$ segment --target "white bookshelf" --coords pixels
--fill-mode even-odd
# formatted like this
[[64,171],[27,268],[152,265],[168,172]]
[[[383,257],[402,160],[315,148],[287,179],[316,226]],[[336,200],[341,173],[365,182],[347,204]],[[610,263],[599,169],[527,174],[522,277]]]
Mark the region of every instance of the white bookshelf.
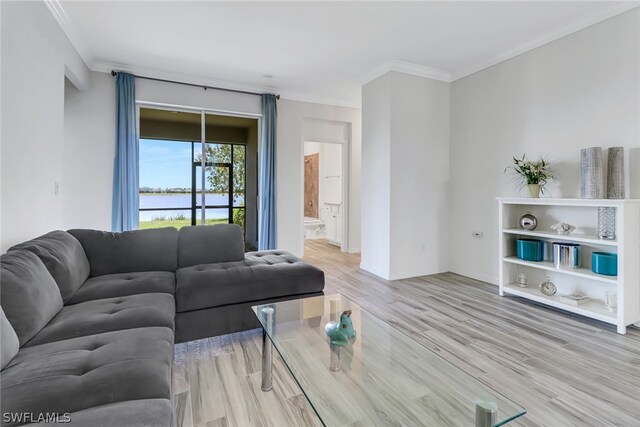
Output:
[[[615,325],[619,334],[625,334],[627,326],[640,323],[640,200],[541,198],[498,198],[499,210],[499,292],[501,296],[512,295]],[[580,244],[580,267],[576,269],[556,269],[552,261],[552,243],[557,241],[576,243]],[[516,240],[520,237],[533,238],[545,241],[545,258],[543,262],[524,261],[516,257]],[[591,253],[595,251],[612,252],[618,254],[618,276],[606,276],[593,273],[591,269]],[[616,240],[602,240],[597,237],[597,207],[616,207]],[[590,297],[586,303],[575,306],[560,301],[560,294],[580,293]],[[519,228],[520,217],[529,212],[538,219],[538,227],[530,232]],[[555,296],[546,296],[539,291],[538,285],[548,276],[558,289]],[[557,222],[566,222],[577,227],[570,235],[559,235],[549,227]],[[618,300],[616,311],[609,311],[604,304],[604,291],[616,291]],[[526,288],[519,287],[516,283],[518,273],[527,274],[528,284]]]

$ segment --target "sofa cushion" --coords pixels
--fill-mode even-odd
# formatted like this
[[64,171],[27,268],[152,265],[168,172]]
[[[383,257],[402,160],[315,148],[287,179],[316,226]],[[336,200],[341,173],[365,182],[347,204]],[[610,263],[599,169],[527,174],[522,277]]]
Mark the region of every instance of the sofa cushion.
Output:
[[63,304],[59,289],[55,281],[41,260],[32,252],[21,250],[14,250],[0,256],[0,263],[2,278],[2,286],[0,286],[0,303],[7,318],[13,327],[19,340],[21,346],[38,333],[60,310]]
[[177,265],[178,231],[172,227],[129,231],[117,233],[93,230],[68,230],[71,234],[79,240],[84,249],[90,264],[90,276],[94,277],[109,274],[148,271],[176,271]]
[[[156,427],[171,427],[173,418],[173,406],[171,401],[167,399],[142,399],[122,402],[100,406],[68,414],[72,427],[111,427],[115,426]],[[27,426],[36,427],[34,426],[42,427],[47,426],[54,427],[60,427],[61,423],[51,422],[42,422],[37,424],[28,424]]]
[[19,341],[14,329],[6,317],[3,310],[0,309],[1,314],[0,323],[1,332],[0,351],[1,355],[0,357],[1,365],[0,369],[3,369],[13,358],[17,353],[19,349]]
[[89,275],[90,266],[84,251],[80,243],[77,239],[67,232],[66,231],[53,231],[30,241],[24,242],[10,248],[9,250],[27,250],[36,254],[43,262],[45,266],[56,282],[59,288],[63,301],[67,300],[85,281]]
[[225,262],[240,261],[244,259],[244,240],[241,228],[235,224],[218,224],[220,225],[200,226],[192,226],[182,227],[179,231],[178,258],[178,267],[181,268],[202,264]]
[[175,276],[174,272],[158,271],[148,272],[120,273],[89,278],[81,288],[65,303],[68,304],[75,304],[81,302],[92,300],[139,294],[154,293],[164,293],[173,295],[175,292]]
[[174,330],[175,305],[173,296],[168,294],[144,294],[89,301],[78,304],[66,306],[34,337],[26,343],[25,347],[49,342],[126,329],[146,327],[167,327]]
[[324,273],[315,267],[286,252],[280,251],[251,252],[243,261],[200,265],[179,269],[176,273],[177,286],[176,291],[177,312],[182,312],[239,303],[322,291],[324,287]]
[[171,378],[173,354],[173,332],[168,328],[159,327],[123,330],[22,348],[2,373],[1,391],[0,395],[2,411],[6,413],[16,413],[27,412],[36,415],[44,413],[73,413],[98,406],[140,399],[171,399]]

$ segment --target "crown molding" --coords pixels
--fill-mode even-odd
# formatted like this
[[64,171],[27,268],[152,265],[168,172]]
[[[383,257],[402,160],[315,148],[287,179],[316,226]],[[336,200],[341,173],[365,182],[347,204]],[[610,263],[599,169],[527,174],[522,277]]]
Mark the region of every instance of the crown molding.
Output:
[[445,82],[451,82],[451,73],[448,71],[426,66],[398,60],[392,60],[390,63],[390,70],[403,73]]
[[320,97],[302,92],[282,90],[271,87],[243,84],[200,76],[177,73],[142,67],[136,67],[114,62],[99,60],[93,57],[88,48],[79,36],[59,0],[42,0],[81,58],[91,71],[109,73],[114,70],[163,79],[190,82],[197,84],[254,92],[272,93],[277,92],[284,99],[295,101],[361,109],[361,105],[358,103],[335,99]]
[[245,91],[261,93],[276,93],[280,95],[281,99],[319,104],[330,105],[341,107],[354,108],[360,109],[361,105],[357,103],[329,98],[321,97],[306,93],[279,89],[274,87],[246,84],[194,75],[172,72],[163,71],[146,67],[132,66],[125,64],[99,60],[95,60],[90,67],[91,71],[98,72],[109,73],[113,70],[155,78],[191,83],[197,85],[213,86]]
[[[640,3],[635,0],[617,2],[580,17],[567,24],[539,34],[531,40],[503,53],[464,69],[449,71],[399,60],[392,60],[384,62],[361,77],[359,84],[363,85],[391,71],[447,82],[455,81],[576,32],[605,20],[639,7]],[[109,72],[113,69],[170,80],[188,81],[198,81],[207,85],[225,87],[233,89],[262,92],[279,91],[275,88],[264,87],[177,73],[165,72],[155,69],[146,69],[138,67],[130,67],[120,64],[96,60],[78,34],[63,8],[60,0],[42,0],[81,58],[91,71]],[[361,105],[347,101],[320,97],[302,92],[279,90],[282,98],[296,101],[325,104],[351,108],[361,108]]]
[[91,64],[93,59],[86,44],[82,41],[66,13],[60,1],[58,0],[42,0],[53,17],[65,34],[87,67],[91,70]]
[[624,2],[617,2],[613,5],[608,5],[590,13],[584,15],[566,24],[548,31],[539,34],[532,39],[510,50],[469,67],[452,72],[452,81],[463,78],[482,70],[490,67],[537,48],[581,30],[613,17],[639,7],[640,2],[636,1],[626,1]]
[[598,23],[636,8],[640,7],[640,1],[622,1],[612,5],[608,5],[595,11],[582,16],[564,25],[539,34],[532,39],[508,51],[504,52],[489,59],[459,70],[449,71],[403,61],[393,60],[385,62],[377,66],[360,78],[360,83],[363,85],[391,71],[395,71],[446,82],[452,82],[470,75],[564,37]]
[[219,87],[243,91],[263,93],[273,93],[278,91],[277,88],[265,86],[246,84],[192,74],[168,71],[164,71],[159,69],[115,62],[102,60],[94,60],[90,65],[90,70],[96,72],[111,73],[112,70],[153,78],[177,81],[197,85]]
[[431,79],[446,82],[451,82],[451,73],[447,71],[418,64],[397,60],[390,60],[379,65],[361,77],[360,81],[362,85],[366,84],[373,80],[390,71],[394,71],[402,73]]
[[278,92],[282,99],[293,101],[326,105],[344,108],[351,108],[361,110],[362,108],[361,102],[358,103],[354,102],[322,97],[302,92],[288,91],[284,90]]

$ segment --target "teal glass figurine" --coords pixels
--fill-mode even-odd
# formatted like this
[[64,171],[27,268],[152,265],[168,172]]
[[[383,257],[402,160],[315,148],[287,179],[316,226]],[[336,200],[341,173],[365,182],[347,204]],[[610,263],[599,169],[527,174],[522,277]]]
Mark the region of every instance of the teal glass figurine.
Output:
[[329,322],[325,327],[325,331],[329,338],[332,344],[340,346],[345,346],[355,341],[356,337],[356,332],[353,327],[352,321],[350,317],[353,312],[350,310],[346,310],[341,314],[339,323],[334,321]]

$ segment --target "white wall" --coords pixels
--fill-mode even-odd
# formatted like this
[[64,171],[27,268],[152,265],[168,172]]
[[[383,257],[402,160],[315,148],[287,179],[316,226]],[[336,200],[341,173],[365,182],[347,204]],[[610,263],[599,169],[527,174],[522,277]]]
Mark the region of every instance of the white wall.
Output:
[[429,79],[391,71],[363,87],[363,168],[362,215],[363,227],[362,268],[389,280],[431,274],[447,271],[449,251],[448,240],[449,122],[449,84]]
[[391,178],[390,173],[391,101],[391,83],[392,75],[387,73],[363,86],[362,97],[362,136],[363,140],[362,149],[361,226],[362,231],[361,242],[361,268],[382,277],[389,277],[390,265],[391,212],[390,199]]
[[390,191],[391,221],[390,278],[394,279],[446,272],[449,268],[449,214],[448,210],[449,192],[449,83],[391,71],[392,83],[391,110],[391,184]]
[[348,239],[350,252],[357,252],[360,248],[360,199],[361,143],[361,113],[359,109],[301,102],[282,99],[278,103],[277,148],[276,168],[277,172],[277,246],[298,255],[302,255],[304,239],[303,228],[303,193],[304,177],[303,164],[304,140],[311,140],[332,142],[343,137],[346,131],[350,146],[349,159],[349,226]]
[[111,230],[113,174],[113,164],[115,152],[115,94],[114,79],[110,74],[92,72],[86,90],[80,91],[67,82],[65,87],[64,114],[63,175],[61,194],[64,204],[63,209],[64,215],[63,228],[91,228],[105,230]]
[[166,104],[178,106],[199,108],[245,114],[261,115],[261,100],[259,96],[231,92],[211,90],[205,90],[201,88],[142,79],[136,79],[136,97],[137,101]]
[[[451,99],[451,271],[495,283],[497,279],[497,204],[494,197],[516,195],[510,176],[502,174],[512,156],[526,154],[530,157],[550,155],[558,178],[549,188],[551,197],[579,197],[580,165],[580,149],[592,146],[626,146],[628,197],[640,198],[640,11],[635,9],[452,83]],[[483,231],[484,239],[472,238],[472,231]]]
[[[64,99],[65,73],[76,85],[83,87],[87,84],[89,71],[42,2],[0,2],[2,42],[1,101],[2,105],[1,156],[1,194],[2,202],[0,248],[4,253],[11,245],[55,229],[64,228],[66,224],[63,195],[66,191],[64,184]],[[55,196],[54,190],[56,181],[60,184],[60,196]]]

